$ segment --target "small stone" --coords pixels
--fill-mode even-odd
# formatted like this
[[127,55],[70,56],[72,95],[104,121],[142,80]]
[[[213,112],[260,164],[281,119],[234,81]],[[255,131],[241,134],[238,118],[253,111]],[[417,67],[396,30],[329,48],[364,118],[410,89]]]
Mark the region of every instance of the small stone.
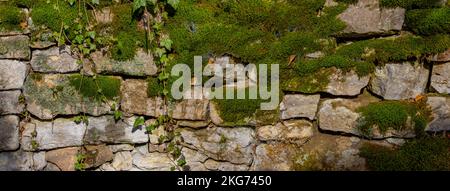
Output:
[[389,138],[385,140],[387,141],[386,142],[393,145],[398,146],[402,146],[406,141],[403,139],[393,138]]
[[85,160],[86,168],[98,167],[102,165],[107,162],[111,161],[113,158],[113,152],[105,145],[95,145],[97,146],[87,145],[89,146],[84,146],[86,159]]
[[428,97],[427,104],[431,107],[433,120],[430,122],[425,130],[428,131],[432,132],[449,131],[450,129],[450,98],[444,97]]
[[434,62],[450,62],[450,49],[448,49],[448,50],[442,53],[437,54],[429,57],[428,60]]
[[111,143],[115,144],[120,143],[127,143],[131,144],[142,143],[147,143],[149,140],[149,138],[144,127],[140,127],[134,128],[133,125],[137,117],[125,118],[116,122],[112,116],[103,116],[101,117],[93,117],[89,118],[89,123],[87,129],[86,135],[84,137],[84,142],[93,144],[104,143]]
[[111,164],[112,168],[113,168],[118,171],[126,171],[130,170],[133,166],[133,160],[131,152],[127,151],[122,151],[124,152],[119,152],[114,155],[114,158]]
[[139,146],[141,147],[136,147],[136,148],[132,153],[133,160],[133,164],[136,168],[140,170],[155,171],[169,171],[173,165],[172,161],[169,157],[169,154],[165,153],[160,153],[156,152],[150,153],[148,151],[147,146]]
[[86,131],[86,127],[84,123],[77,124],[71,119],[58,118],[51,122],[44,122],[33,119],[28,123],[24,124],[24,129],[22,133],[22,140],[21,144],[23,149],[27,151],[42,150],[46,150],[58,148],[67,147],[79,146],[83,145],[83,137]]
[[46,160],[45,159],[45,152],[39,152],[35,153],[31,152],[25,152],[21,150],[17,150],[19,151],[11,152],[1,152],[0,155],[0,171],[38,171],[44,169],[44,168],[47,164]]
[[221,119],[219,112],[217,108],[218,107],[214,102],[210,102],[210,118],[213,123],[218,126],[222,125],[224,123],[223,119]]
[[63,47],[53,47],[49,49],[45,50],[34,50],[32,53],[32,58],[30,63],[33,71],[37,72],[41,72],[48,73],[53,72],[62,73],[75,72],[80,70],[81,66],[77,61],[76,57],[72,55],[70,47],[65,46]]
[[307,118],[311,120],[314,120],[316,115],[317,110],[319,101],[320,99],[320,95],[303,95],[297,94],[295,95],[285,95],[280,105],[281,117],[283,120],[295,118]]
[[209,121],[191,121],[181,120],[183,121],[178,121],[177,124],[178,126],[183,127],[188,127],[196,129],[198,129],[206,127],[209,125]]
[[274,126],[268,125],[270,126],[264,126],[257,128],[256,132],[259,140],[264,141],[278,141],[294,143],[302,144],[306,142],[309,138],[313,136],[313,124],[305,120],[292,120],[290,121],[286,121],[282,123],[278,123],[278,124]]
[[50,163],[47,163],[46,167],[42,170],[45,171],[61,171],[61,169],[59,169],[59,167],[54,164]]
[[24,63],[19,61],[11,60],[0,60],[0,90],[21,89],[24,83],[26,76],[28,72],[28,66]]
[[157,74],[158,69],[153,60],[153,55],[145,53],[146,52],[142,50],[138,50],[133,60],[125,61],[117,61],[110,58],[104,55],[98,51],[91,54],[92,59],[95,64],[96,72],[103,74],[120,74],[132,76],[153,76]]
[[251,171],[289,171],[294,170],[294,160],[296,155],[295,152],[296,148],[289,144],[278,143],[274,144],[261,144],[256,147],[255,155],[255,159],[251,167]]
[[6,116],[0,116],[0,146],[0,151],[8,151],[17,150],[19,147],[19,121],[20,121],[19,117],[12,115],[8,115]]
[[109,145],[110,150],[114,153],[124,151],[130,151],[134,150],[134,146],[129,144],[119,144],[117,145]]
[[184,100],[175,104],[175,107],[172,112],[172,116],[174,119],[191,120],[206,120],[207,118],[207,114],[209,102],[208,100],[207,100],[188,99],[190,100]]
[[398,100],[414,98],[419,95],[424,94],[428,80],[429,70],[424,67],[423,64],[417,64],[413,65],[407,62],[401,64],[386,64],[383,66],[379,66],[377,67],[369,87],[372,92],[382,97],[387,100]]
[[17,90],[15,91],[0,91],[0,113],[1,115],[14,114],[19,114],[23,111],[24,107],[24,105],[21,101],[20,103],[19,100],[21,93],[21,92]]
[[77,161],[77,156],[79,153],[80,148],[76,147],[71,147],[69,148],[65,148],[61,149],[53,150],[46,152],[45,157],[48,162],[53,164],[57,166],[61,171],[75,171],[75,164]]
[[29,60],[30,58],[31,53],[29,45],[29,37],[24,35],[20,35],[16,36],[10,36],[0,37],[0,59],[14,59],[25,60]]
[[324,91],[325,92],[333,95],[340,96],[355,96],[361,94],[362,89],[366,87],[368,85],[370,78],[369,76],[364,76],[362,77],[358,76],[358,74],[352,70],[348,72],[343,72],[342,70],[333,68],[334,72],[329,76],[329,82],[326,87]]
[[217,171],[248,171],[249,167],[250,166],[244,165],[239,165],[233,164],[229,162],[218,162],[214,160],[208,159],[204,164],[207,169]]
[[147,88],[148,84],[143,80],[139,80],[132,79],[124,81],[121,88],[122,95],[121,108],[124,112],[134,114],[150,116],[154,117],[158,117],[166,112],[164,110],[164,105],[163,101],[161,97],[157,97],[149,98],[147,95]]
[[186,166],[189,166],[189,170],[192,171],[206,171],[208,170],[203,163],[208,159],[208,157],[200,152],[185,147],[183,148],[182,149],[182,154],[184,157],[186,162]]
[[108,24],[112,22],[113,20],[114,15],[111,10],[110,7],[106,7],[98,11],[95,15],[95,17],[96,21],[100,24]]
[[[443,64],[437,64],[433,65],[431,80],[431,87],[437,91],[439,93],[446,94],[450,94],[450,62]],[[449,61],[450,59],[450,54],[449,56]]]
[[209,157],[219,161],[228,161],[235,164],[250,164],[253,159],[252,155],[255,144],[255,134],[254,130],[250,128],[237,127],[231,128],[215,127],[213,128],[202,129],[193,131],[189,129],[183,129],[179,132],[185,143],[189,145],[196,150],[200,151]]

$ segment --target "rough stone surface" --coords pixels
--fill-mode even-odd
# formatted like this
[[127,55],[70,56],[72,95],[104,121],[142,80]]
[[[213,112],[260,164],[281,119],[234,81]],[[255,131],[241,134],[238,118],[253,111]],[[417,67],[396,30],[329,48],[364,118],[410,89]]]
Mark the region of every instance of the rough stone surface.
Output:
[[151,153],[148,152],[147,146],[139,146],[141,147],[136,147],[136,148],[132,153],[133,160],[133,164],[138,170],[157,171],[169,171],[173,165],[173,164],[168,154],[155,152]]
[[295,118],[307,118],[311,120],[315,119],[318,106],[320,98],[320,95],[304,95],[296,94],[294,95],[285,95],[280,105],[281,117],[283,120]]
[[186,166],[189,166],[189,170],[192,171],[204,171],[208,170],[203,163],[208,159],[208,156],[205,155],[200,152],[191,149],[186,147],[182,148],[182,154],[185,158],[186,164]]
[[48,162],[55,165],[62,171],[74,171],[75,169],[74,163],[75,164],[77,159],[77,155],[79,152],[80,148],[76,147],[69,147],[71,148],[66,148],[53,150],[46,152],[45,157]]
[[98,167],[109,161],[113,160],[114,155],[112,151],[110,150],[108,146],[104,145],[98,145],[92,146],[94,145],[89,145],[84,147],[84,151],[86,158],[85,160],[86,168]]
[[342,13],[338,16],[347,26],[344,31],[339,35],[345,37],[362,37],[376,35],[382,35],[391,34],[394,32],[401,30],[404,22],[405,13],[405,9],[401,8],[381,8],[380,5],[379,0],[359,0],[358,3],[349,5],[349,7]]
[[70,81],[69,79],[71,75],[53,74],[46,75],[36,74],[33,76],[28,77],[24,86],[24,94],[27,105],[27,111],[41,119],[51,119],[58,115],[76,115],[80,113],[87,113],[91,115],[97,116],[109,113],[111,113],[111,103],[108,103],[92,100],[92,98],[83,97],[76,88],[70,85]]
[[12,115],[8,115],[6,116],[0,116],[0,127],[1,131],[0,136],[0,151],[4,151],[15,150],[19,148],[19,121],[20,121],[19,117]]
[[[363,97],[360,97],[356,99],[332,99],[324,101],[320,107],[318,115],[319,128],[323,130],[344,133],[360,136],[364,135],[357,129],[358,123],[358,119],[362,116],[356,111],[360,107],[365,106],[371,102],[377,101],[375,98],[369,99],[360,99]],[[373,138],[387,138],[391,137],[406,138],[411,138],[415,136],[413,127],[407,128],[398,131],[391,129],[387,130],[384,134],[380,133],[377,128],[374,127],[374,131],[369,136]]]
[[428,97],[427,104],[431,107],[433,119],[428,125],[428,127],[424,130],[428,131],[432,131],[434,132],[441,131],[449,131],[450,129],[450,98],[446,97]]
[[133,125],[137,117],[125,118],[116,122],[112,116],[104,116],[100,117],[93,117],[89,118],[89,122],[86,133],[84,137],[84,142],[95,144],[98,143],[112,143],[116,144],[121,143],[145,143],[149,141],[149,137],[145,132],[145,127],[140,127],[134,128]]
[[204,163],[205,167],[209,170],[218,171],[248,171],[249,167],[250,166],[245,165],[241,165],[233,164],[229,162],[218,162],[214,160],[209,159]]
[[284,171],[295,170],[295,165],[296,149],[293,145],[280,143],[275,143],[273,144],[261,144],[256,147],[255,158],[253,163],[250,169],[253,171]]
[[354,70],[344,73],[342,70],[336,69],[334,69],[332,74],[327,78],[329,78],[329,82],[326,87],[324,91],[325,92],[333,95],[340,96],[355,96],[361,94],[362,89],[368,85],[370,78],[370,76],[359,77],[356,72],[352,71]]
[[117,145],[109,145],[110,150],[114,153],[124,151],[130,151],[134,150],[134,146],[129,144],[119,144]]
[[0,115],[13,114],[19,114],[23,111],[24,107],[24,104],[19,102],[19,100],[21,93],[21,92],[17,90],[15,91],[0,91]]
[[42,170],[45,171],[61,171],[61,169],[59,169],[59,167],[54,164],[50,163],[47,163],[46,167]]
[[428,60],[434,62],[450,62],[450,49],[448,49],[448,50],[442,53],[437,54],[429,57]]
[[209,115],[211,120],[215,125],[219,126],[223,124],[224,123],[223,119],[221,119],[219,112],[217,107],[218,107],[214,102],[210,102],[210,115]]
[[409,63],[397,64],[387,64],[384,66],[377,67],[373,77],[370,84],[370,90],[374,93],[388,100],[397,100],[413,98],[424,93],[428,80],[429,70],[425,68],[422,64],[417,64],[413,65]]
[[59,47],[53,47],[49,49],[45,50],[34,50],[32,53],[32,58],[30,63],[33,71],[38,72],[50,73],[51,72],[66,73],[79,71],[82,65],[78,63],[76,57],[72,55],[70,48],[71,47],[65,46],[61,48]]
[[431,79],[431,87],[437,91],[438,93],[449,94],[450,94],[450,62],[443,64],[435,64],[433,67]]
[[28,70],[28,66],[24,63],[19,61],[11,60],[1,60],[0,58],[0,90],[21,89],[24,83]]
[[172,112],[172,116],[174,119],[191,120],[206,120],[207,118],[209,101],[207,100],[190,99],[188,100],[184,100],[175,104],[174,108]]
[[252,155],[255,144],[255,133],[253,129],[249,128],[238,127],[230,128],[216,127],[214,128],[202,129],[194,131],[187,129],[182,129],[180,132],[181,136],[186,144],[195,149],[200,151],[209,157],[217,160],[224,161],[228,161],[235,164],[251,164],[253,159]]
[[125,112],[134,114],[150,116],[157,117],[165,113],[163,102],[162,98],[158,97],[148,98],[147,93],[147,82],[143,80],[130,79],[123,82],[121,89],[122,95],[121,109]]
[[33,119],[29,122],[24,125],[24,129],[22,133],[22,137],[21,144],[22,148],[27,151],[40,150],[46,150],[58,148],[75,146],[79,146],[83,145],[83,137],[86,131],[86,127],[83,123],[77,124],[71,119],[58,118],[51,122],[44,122]]
[[12,59],[29,60],[30,58],[31,52],[29,46],[29,37],[24,35],[19,35],[17,36],[10,36],[0,37],[0,59]]
[[94,52],[91,56],[95,64],[95,68],[98,73],[111,74],[121,74],[133,76],[149,76],[156,75],[157,71],[157,67],[153,60],[153,56],[144,52],[143,50],[139,50],[133,60],[125,61],[116,61],[104,55],[100,52]]
[[314,128],[312,123],[308,121],[304,120],[292,120],[290,121],[286,121],[282,123],[279,123],[274,126],[271,125],[259,127],[256,132],[258,139],[262,141],[278,141],[296,143],[302,144],[306,142],[309,138],[313,136],[313,130]]
[[123,152],[119,152],[114,155],[114,158],[111,164],[111,166],[114,170],[121,171],[125,171],[130,170],[133,166],[133,159],[130,151],[123,151]]
[[207,127],[209,125],[209,121],[191,121],[181,120],[183,121],[178,121],[177,124],[178,126],[183,127],[188,127],[196,129]]
[[0,171],[29,171],[33,170],[36,171],[44,169],[44,168],[47,164],[46,160],[45,159],[45,152],[25,152],[21,150],[19,150],[15,152],[1,152],[0,155]]

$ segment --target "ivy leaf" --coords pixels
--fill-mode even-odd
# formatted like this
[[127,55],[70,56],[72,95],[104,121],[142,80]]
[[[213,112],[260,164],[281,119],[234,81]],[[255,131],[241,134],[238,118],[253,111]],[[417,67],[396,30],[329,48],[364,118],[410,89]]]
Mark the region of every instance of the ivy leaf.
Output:
[[146,131],[150,134],[152,134],[152,131],[156,129],[156,124],[152,124],[146,127]]
[[168,4],[170,5],[175,9],[177,9],[178,5],[180,0],[168,0]]
[[77,0],[68,0],[69,5],[72,6],[73,6],[76,1]]
[[171,45],[172,47],[173,42],[172,40],[168,38],[165,38],[161,40],[160,45],[161,46],[162,46],[168,50],[171,50]]
[[141,8],[146,6],[147,3],[146,0],[134,0],[133,5],[133,13],[134,13]]
[[99,5],[99,0],[92,0],[92,2],[91,0],[92,4],[97,5]]
[[164,81],[166,80],[171,76],[169,74],[165,72],[161,72],[158,77],[159,82],[160,81]]
[[134,122],[133,127],[136,128],[140,126],[144,125],[145,121],[146,120],[142,117],[137,118]]
[[117,121],[121,119],[122,117],[122,112],[118,110],[115,110],[114,114],[114,118],[116,122]]
[[155,51],[154,51],[157,56],[160,57],[167,52],[165,51],[167,50],[160,48],[156,48]]

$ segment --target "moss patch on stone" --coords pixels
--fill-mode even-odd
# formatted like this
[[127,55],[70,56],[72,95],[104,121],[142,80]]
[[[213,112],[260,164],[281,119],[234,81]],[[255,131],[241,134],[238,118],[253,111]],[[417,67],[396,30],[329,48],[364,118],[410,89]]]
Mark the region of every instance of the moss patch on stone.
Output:
[[105,98],[111,100],[115,98],[119,97],[120,93],[121,80],[117,78],[109,76],[101,76],[91,77],[79,75],[72,75],[69,77],[70,85],[76,89],[83,96],[97,101],[101,101]]
[[357,129],[364,135],[369,136],[372,134],[373,128],[377,128],[382,134],[386,133],[390,129],[399,130],[403,130],[407,128],[413,128],[418,136],[423,135],[424,130],[428,122],[431,121],[431,111],[427,106],[425,101],[412,102],[404,101],[385,101],[381,102],[376,102],[360,108],[358,108],[358,112],[360,112],[361,116],[358,120],[358,124]]
[[8,5],[4,5],[0,4],[0,32],[5,31],[14,31],[21,30],[20,24],[23,22],[26,22],[25,16],[22,12],[20,8]]
[[61,2],[57,3],[57,0],[41,0],[34,2],[32,9],[31,16],[35,25],[40,26],[45,26],[53,31],[58,32],[62,30],[65,25],[69,26],[73,26],[75,22],[78,17],[78,8],[75,6],[71,6],[66,2]]
[[450,170],[450,164],[449,160],[450,156],[450,140],[443,138],[424,138],[409,141],[396,150],[378,145],[368,144],[364,145],[360,150],[360,156],[365,157],[369,169],[377,171],[446,171]]
[[154,97],[161,96],[164,89],[164,87],[162,85],[156,77],[148,77],[147,80],[147,96],[150,97]]
[[428,35],[426,36],[437,34],[450,34],[450,7],[434,9],[426,9],[412,10],[407,12],[406,17],[406,23],[409,29],[418,34],[423,35]]
[[402,7],[408,9],[422,9],[427,8],[437,7],[441,6],[439,4],[443,1],[439,0],[380,0],[380,5],[383,7]]

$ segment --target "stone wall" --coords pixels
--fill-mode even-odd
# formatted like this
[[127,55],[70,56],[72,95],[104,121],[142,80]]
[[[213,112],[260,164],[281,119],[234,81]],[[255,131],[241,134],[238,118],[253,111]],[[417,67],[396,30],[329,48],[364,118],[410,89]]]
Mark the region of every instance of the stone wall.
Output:
[[[148,97],[145,77],[157,75],[158,68],[153,61],[153,56],[140,50],[132,61],[118,62],[106,57],[100,52],[93,53],[91,61],[80,63],[69,46],[57,46],[49,42],[42,42],[38,45],[30,41],[32,34],[26,31],[20,32],[1,32],[0,38],[0,170],[60,170],[69,171],[74,170],[78,155],[81,151],[92,154],[85,162],[85,168],[92,170],[116,171],[169,170],[174,166],[174,161],[167,151],[168,143],[158,139],[168,133],[164,127],[159,127],[148,135],[144,127],[137,128],[132,125],[138,117],[144,116],[148,125],[167,112],[175,121],[175,128],[179,135],[182,155],[189,170],[235,170],[240,171],[257,170],[367,170],[365,159],[359,156],[359,148],[367,142],[394,147],[415,136],[413,129],[398,131],[392,130],[385,133],[375,132],[369,140],[356,129],[360,114],[357,109],[368,104],[388,100],[408,100],[427,95],[433,118],[426,128],[428,132],[450,131],[450,50],[437,55],[431,55],[427,60],[413,63],[389,63],[377,67],[373,74],[360,78],[354,73],[335,70],[325,91],[314,94],[286,93],[280,102],[279,120],[270,124],[261,124],[250,121],[244,125],[231,127],[224,124],[214,102],[207,100],[186,100],[165,105],[162,97]],[[380,8],[378,1],[360,0],[357,4],[351,5],[340,17],[348,26],[339,36],[347,38],[398,35],[403,26],[405,10],[401,8]],[[120,82],[120,92],[118,96],[106,101],[94,101],[85,97],[71,85],[71,79],[81,73],[86,75],[101,74]],[[115,121],[114,112],[117,106],[123,113],[123,118]],[[84,122],[76,123],[73,117],[86,116]],[[334,1],[327,1],[327,6],[333,6]]]

